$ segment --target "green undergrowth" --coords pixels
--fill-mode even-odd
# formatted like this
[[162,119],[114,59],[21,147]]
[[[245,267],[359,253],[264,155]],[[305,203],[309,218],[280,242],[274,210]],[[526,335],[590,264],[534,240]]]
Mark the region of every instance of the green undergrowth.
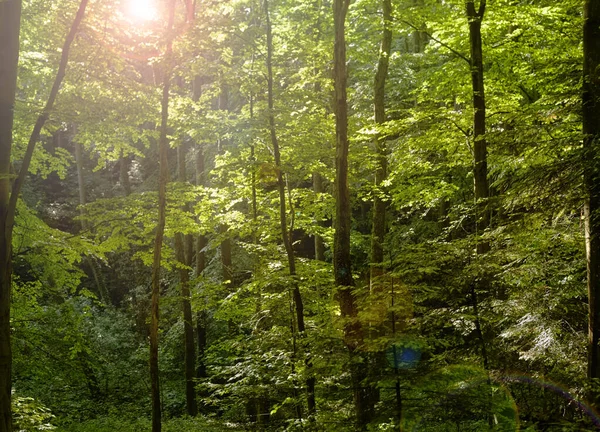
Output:
[[[56,432],[146,432],[151,430],[151,421],[147,419],[126,420],[113,417],[104,417],[96,419],[57,428]],[[243,429],[236,425],[199,418],[187,419],[180,418],[163,421],[162,428],[162,432],[209,432],[232,431],[238,431]]]

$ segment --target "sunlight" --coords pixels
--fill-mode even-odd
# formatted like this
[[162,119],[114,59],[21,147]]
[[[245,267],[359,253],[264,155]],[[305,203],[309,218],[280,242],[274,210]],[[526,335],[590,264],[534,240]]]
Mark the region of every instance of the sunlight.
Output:
[[158,15],[156,6],[154,0],[127,0],[126,13],[129,17],[136,21],[141,22],[151,21],[157,19]]

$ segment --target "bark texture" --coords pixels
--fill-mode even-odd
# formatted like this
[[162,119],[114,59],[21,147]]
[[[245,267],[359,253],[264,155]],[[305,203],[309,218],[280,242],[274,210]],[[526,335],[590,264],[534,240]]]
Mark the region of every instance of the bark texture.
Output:
[[[319,261],[325,261],[325,245],[323,239],[320,235],[315,235],[314,237],[315,259]],[[324,193],[323,182],[323,178],[319,173],[315,172],[312,177],[313,183],[313,191],[317,194]]]
[[[487,174],[487,143],[485,135],[486,131],[486,108],[484,86],[484,77],[481,26],[486,6],[486,0],[480,0],[479,6],[476,10],[474,0],[466,1],[466,11],[469,24],[470,55],[473,104],[473,118],[474,182],[477,217],[476,227],[478,236],[482,235],[489,225],[490,219],[488,207],[489,189]],[[482,254],[489,251],[489,242],[477,240],[477,253]]]
[[0,60],[0,432],[12,431],[11,396],[11,379],[12,357],[10,334],[10,315],[12,260],[12,224],[8,213],[12,211],[9,207],[11,178],[10,162],[12,143],[12,134],[19,48],[19,39],[21,8],[21,0],[7,0],[0,3]]
[[334,87],[335,91],[334,108],[336,127],[336,176],[335,187],[336,209],[334,224],[335,231],[333,260],[335,281],[338,291],[338,297],[342,317],[344,321],[344,341],[349,351],[355,410],[358,430],[365,430],[369,421],[368,396],[365,391],[364,382],[366,375],[365,365],[366,361],[359,349],[363,344],[362,329],[357,317],[358,313],[356,296],[353,291],[354,285],[351,266],[350,241],[351,211],[348,178],[348,155],[349,151],[348,130],[347,77],[346,62],[345,22],[350,0],[333,0],[334,26]]

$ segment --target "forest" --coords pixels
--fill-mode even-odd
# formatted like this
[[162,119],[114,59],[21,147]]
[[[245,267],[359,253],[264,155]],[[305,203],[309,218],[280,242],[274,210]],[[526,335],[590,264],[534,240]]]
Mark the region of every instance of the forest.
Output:
[[580,431],[600,428],[600,0],[0,0],[0,432],[271,431]]

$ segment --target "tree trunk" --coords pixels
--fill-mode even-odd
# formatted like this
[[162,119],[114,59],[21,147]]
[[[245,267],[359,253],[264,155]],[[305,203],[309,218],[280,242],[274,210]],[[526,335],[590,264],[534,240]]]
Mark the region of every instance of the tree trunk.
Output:
[[[490,222],[489,199],[490,195],[487,174],[486,114],[481,26],[486,6],[486,0],[480,0],[479,9],[475,8],[474,0],[467,0],[466,5],[466,12],[469,24],[470,58],[473,104],[474,176],[476,227],[476,252],[479,256],[487,253],[490,249],[489,242],[480,238],[488,227]],[[480,343],[483,366],[487,374],[487,383],[490,388],[488,422],[491,429],[493,422],[493,417],[491,412],[492,396],[491,379],[489,375],[489,360],[486,343],[482,329],[476,283],[473,283],[470,288],[470,294],[475,322],[475,331]],[[479,282],[487,285],[486,281]]]
[[[481,236],[488,227],[490,220],[488,207],[489,189],[487,174],[487,144],[485,135],[486,129],[486,109],[485,98],[481,27],[486,5],[486,0],[481,0],[477,11],[473,0],[468,0],[466,4],[466,11],[469,22],[469,28],[471,71],[474,116],[473,120],[474,158],[474,174],[476,209],[476,235]],[[489,242],[477,240],[477,254],[483,254],[489,251]]]
[[[325,247],[323,239],[320,235],[315,235],[314,240],[315,255],[315,259],[319,261],[325,261]],[[313,191],[317,194],[324,193],[323,185],[323,181],[322,177],[319,173],[315,172],[312,177],[313,181]]]
[[363,382],[367,375],[365,368],[366,361],[357,349],[363,344],[363,338],[361,326],[358,320],[357,300],[353,292],[354,282],[351,270],[350,239],[351,212],[348,179],[348,163],[349,143],[348,139],[346,55],[345,36],[345,20],[350,0],[334,0],[333,5],[335,38],[334,43],[334,75],[335,97],[334,109],[336,122],[336,212],[334,224],[335,231],[334,242],[334,275],[342,317],[344,321],[344,340],[349,352],[356,418],[358,430],[365,430],[369,421],[368,398],[365,393]]
[[598,121],[600,115],[600,2],[596,0],[585,0],[584,5],[583,48],[584,53],[583,68],[582,118],[583,122],[583,154],[584,176],[586,191],[585,217],[586,227],[585,233],[587,261],[588,304],[588,364],[587,375],[590,380],[594,380],[592,388],[594,405],[597,409],[600,405],[599,401],[598,380],[600,376],[600,223],[600,164],[599,160],[600,152],[600,125]]
[[[198,345],[198,359],[196,373],[197,378],[207,378],[205,358],[205,353],[207,345],[207,318],[205,310],[198,310],[196,317],[197,345]],[[201,234],[196,237],[196,253],[195,274],[196,278],[201,276],[206,266],[206,254],[204,250],[207,244],[207,240],[205,236]],[[204,155],[202,146],[197,146],[196,151],[196,186],[204,186]]]
[[[302,339],[305,335],[305,328],[303,302],[300,290],[297,282],[295,278],[296,274],[296,268],[295,257],[290,236],[287,225],[286,198],[285,187],[282,170],[279,144],[276,129],[274,111],[273,82],[272,61],[273,48],[272,33],[269,10],[269,4],[268,0],[264,0],[266,23],[267,49],[267,74],[268,96],[268,113],[270,136],[273,148],[274,160],[277,173],[277,181],[279,194],[280,214],[280,224],[282,239],[287,254],[289,274],[293,284],[292,296],[295,309],[297,329],[298,333]],[[306,383],[308,412],[310,416],[314,415],[316,410],[315,393],[315,379],[312,375],[312,364],[307,354],[306,368],[308,377]]]
[[131,185],[129,177],[129,161],[128,157],[125,157],[123,150],[121,150],[119,160],[119,181],[123,190],[125,196],[129,196],[131,193]]
[[[195,356],[196,358],[193,330],[191,300],[191,295],[189,281],[189,272],[188,268],[180,267],[178,271],[181,291],[184,326],[185,375],[186,387],[186,404],[187,414],[191,416],[197,416],[197,409],[194,380],[196,371],[195,368]],[[187,258],[191,255],[185,251],[188,242],[186,236],[180,233],[176,233],[175,238],[175,244],[176,258],[182,266],[189,266],[189,261]],[[185,159],[185,143],[182,142],[177,150],[178,162],[178,181],[182,184],[186,182]]]
[[12,224],[9,226],[9,209],[10,189],[12,134],[19,48],[19,38],[21,7],[21,0],[7,0],[0,3],[0,70],[0,227],[0,378],[0,432],[12,431],[11,396],[11,376],[12,358],[10,334],[10,313],[11,291],[12,261]]
[[[381,195],[382,182],[387,178],[387,151],[385,139],[377,134],[374,140],[377,154],[377,167],[375,173],[375,193],[373,207],[373,219],[371,253],[370,281],[372,290],[377,287],[378,279],[383,273],[384,250],[383,245],[386,229],[386,204]],[[385,104],[385,84],[388,72],[392,38],[391,22],[392,18],[392,9],[391,0],[382,0],[383,12],[383,31],[377,70],[374,82],[374,108],[375,122],[377,126],[381,125],[386,121]]]
[[[207,378],[205,358],[205,353],[207,345],[207,319],[205,310],[199,310],[196,315],[196,326],[198,353],[196,371],[196,378]],[[195,277],[200,277],[204,271],[206,266],[206,254],[204,250],[207,244],[207,240],[205,236],[201,234],[195,238]],[[196,186],[205,186],[205,170],[204,149],[202,145],[197,145],[195,155]],[[202,80],[200,76],[195,76],[193,84],[193,94],[192,98],[194,102],[198,101],[202,93]]]
[[45,106],[37,120],[29,140],[19,173],[12,186],[12,192],[10,185],[10,160],[12,144],[12,133],[18,59],[21,9],[21,0],[5,0],[0,3],[0,74],[0,224],[1,228],[0,233],[0,432],[12,431],[11,398],[11,376],[12,356],[10,338],[10,309],[12,266],[12,237],[17,201],[23,183],[26,177],[33,152],[41,131],[53,106],[65,73],[71,46],[84,15],[88,0],[81,0],[77,13],[63,45],[58,71]]
[[[373,202],[373,211],[370,268],[370,286],[371,304],[378,310],[378,306],[386,303],[388,298],[382,278],[384,274],[384,250],[383,246],[386,232],[386,203],[383,198],[383,183],[387,177],[387,154],[386,139],[378,133],[374,139],[377,162],[375,173],[375,190]],[[382,15],[383,29],[378,63],[374,81],[374,114],[376,127],[383,125],[386,121],[385,102],[385,87],[388,71],[392,40],[392,9],[391,0],[382,0],[383,17]],[[370,355],[371,359],[369,382],[364,386],[368,399],[369,419],[374,416],[376,404],[379,400],[379,391],[376,385],[377,378],[384,363],[384,354],[380,349]],[[380,320],[376,320],[373,333],[377,338],[383,335],[385,317],[381,316]]]
[[171,71],[173,58],[172,47],[172,37],[171,32],[174,24],[175,0],[170,0],[167,30],[168,37],[164,60],[163,90],[161,104],[161,120],[159,144],[159,174],[158,197],[158,220],[154,245],[152,273],[151,320],[150,331],[150,366],[152,413],[152,432],[160,432],[162,427],[161,418],[161,408],[159,378],[158,347],[159,307],[160,290],[161,256],[166,218],[166,191],[169,173],[168,162],[168,150],[169,144],[167,134],[168,130],[168,111]]

